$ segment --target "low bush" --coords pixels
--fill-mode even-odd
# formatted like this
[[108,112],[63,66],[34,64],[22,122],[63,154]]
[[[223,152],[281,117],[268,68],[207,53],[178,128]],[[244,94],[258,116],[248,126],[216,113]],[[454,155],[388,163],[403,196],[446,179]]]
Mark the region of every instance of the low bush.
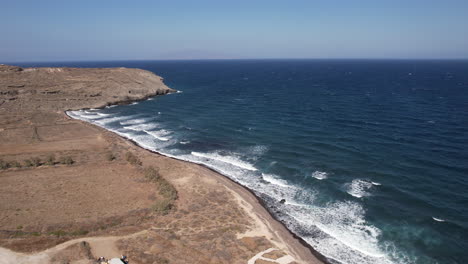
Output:
[[65,157],[61,157],[60,162],[62,164],[68,165],[72,165],[74,162],[74,160],[69,156],[63,156]]
[[115,155],[111,152],[107,152],[109,153],[106,153],[106,160],[108,161],[112,161],[116,159]]
[[160,177],[159,172],[158,170],[151,166],[146,168],[145,167],[145,172],[144,170],[145,176],[148,180],[155,181],[159,180]]
[[24,161],[24,166],[27,167],[32,167],[33,165],[33,164],[32,160],[28,159],[27,159],[25,160]]
[[152,207],[153,210],[158,213],[161,214],[165,215],[169,213],[173,206],[172,202],[166,199],[162,199],[155,202]]
[[52,154],[48,156],[45,163],[47,165],[51,165],[49,166],[55,165],[55,156],[56,155]]
[[20,163],[17,161],[13,161],[11,162],[10,163],[11,167],[17,168],[21,168],[22,167],[21,163]]
[[171,184],[166,180],[162,178],[161,177],[158,183],[159,185],[159,193],[164,197],[169,200],[173,201],[177,199],[177,191],[173,185]]
[[6,169],[10,168],[10,163],[7,162],[0,159],[0,169]]
[[131,164],[133,165],[137,165],[141,166],[142,164],[142,163],[133,153],[129,152],[128,151],[125,155],[126,160]]
[[62,230],[58,230],[58,231],[49,232],[48,234],[50,235],[54,235],[58,237],[60,237],[68,235],[68,233]]
[[37,157],[35,157],[31,159],[32,163],[32,166],[37,167],[42,165],[41,159]]

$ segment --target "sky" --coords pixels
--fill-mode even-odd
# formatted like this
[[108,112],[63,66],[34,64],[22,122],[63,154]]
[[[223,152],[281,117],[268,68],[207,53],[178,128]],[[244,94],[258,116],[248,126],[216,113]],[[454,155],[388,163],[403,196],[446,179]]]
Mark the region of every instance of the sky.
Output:
[[133,60],[208,59],[327,58],[400,59],[410,58],[423,59],[437,58],[468,59],[468,0],[328,0],[282,1],[268,0],[233,1],[215,0],[181,1],[134,0],[130,1],[82,0],[78,1],[28,0],[16,1],[0,0],[0,62]]

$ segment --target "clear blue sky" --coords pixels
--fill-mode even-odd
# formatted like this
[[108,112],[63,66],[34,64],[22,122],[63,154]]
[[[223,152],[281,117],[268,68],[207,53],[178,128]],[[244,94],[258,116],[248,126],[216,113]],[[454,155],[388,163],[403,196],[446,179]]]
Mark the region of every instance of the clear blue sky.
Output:
[[326,0],[282,1],[268,0],[232,1],[214,0],[182,1],[174,0],[158,1],[144,0],[124,1],[116,0],[110,1],[98,0],[54,1],[50,0],[16,1],[0,0],[0,62],[35,61],[158,59],[272,58],[468,58],[468,0]]

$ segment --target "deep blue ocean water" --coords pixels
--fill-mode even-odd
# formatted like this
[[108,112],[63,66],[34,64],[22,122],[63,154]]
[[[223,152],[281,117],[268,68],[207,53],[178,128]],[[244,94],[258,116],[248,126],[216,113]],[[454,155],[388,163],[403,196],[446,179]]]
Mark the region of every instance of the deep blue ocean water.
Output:
[[128,105],[103,109],[70,112],[71,116],[97,124],[136,141],[142,146],[177,158],[207,165],[251,189],[266,202],[271,212],[297,234],[334,263],[468,263],[468,61],[351,60],[229,60],[225,61],[149,61],[23,64],[23,66],[132,67],[147,69],[163,77],[167,85],[182,92]]

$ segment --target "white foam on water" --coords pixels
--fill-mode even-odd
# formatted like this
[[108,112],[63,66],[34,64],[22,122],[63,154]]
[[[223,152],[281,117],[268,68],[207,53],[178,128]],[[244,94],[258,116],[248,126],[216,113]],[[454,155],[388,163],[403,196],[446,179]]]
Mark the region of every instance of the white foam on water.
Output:
[[226,163],[248,170],[252,171],[256,171],[257,170],[254,166],[247,162],[243,161],[238,158],[234,156],[224,156],[217,153],[207,153],[195,152],[191,152],[192,155],[199,157],[220,161]]
[[380,186],[381,184],[382,183],[375,182],[371,182],[372,184],[376,186]]
[[355,197],[360,198],[371,195],[368,191],[373,185],[371,182],[363,181],[365,180],[355,179],[350,183],[346,184],[347,189],[347,193]]
[[117,117],[102,118],[98,120],[92,121],[95,123],[105,127],[109,124],[115,122],[123,120],[133,119],[132,118],[131,116],[115,116]]
[[103,117],[96,114],[90,113],[89,114],[85,113],[80,113],[79,116],[85,119],[99,119],[103,118]]
[[277,185],[283,187],[290,187],[290,185],[288,185],[288,182],[276,176],[275,175],[262,173],[262,177],[266,182]]
[[312,173],[312,177],[313,177],[319,180],[323,180],[328,178],[328,174],[326,172],[316,171]]
[[[253,165],[241,159],[241,155],[237,153],[226,153],[218,151],[209,153],[193,152],[189,154],[177,155],[161,152],[166,147],[176,142],[166,137],[172,132],[165,130],[142,130],[147,134],[135,133],[123,128],[116,129],[105,125],[112,121],[108,120],[102,124],[97,123],[98,120],[86,119],[70,111],[69,115],[75,118],[95,123],[134,141],[139,145],[147,149],[159,152],[167,156],[204,165],[257,192],[260,195],[266,195],[274,199],[282,212],[293,218],[300,223],[296,230],[308,230],[315,235],[303,237],[307,242],[323,255],[342,263],[353,264],[357,263],[368,264],[388,264],[393,263],[388,256],[392,252],[380,248],[378,239],[381,231],[365,221],[365,211],[357,201],[337,202],[321,206],[314,206],[314,198],[318,195],[314,190],[297,187],[276,175],[270,174],[260,174]],[[349,193],[356,197],[362,197],[368,195],[368,189],[375,184],[357,179],[347,185]],[[119,123],[138,129],[134,125],[149,124],[146,119],[135,119],[135,116],[124,116]],[[327,173],[318,171],[311,174],[315,178],[326,179]],[[250,156],[258,151],[260,156],[264,151],[260,148],[247,152]],[[296,228],[292,223],[286,223],[293,232]],[[282,199],[286,200],[284,204],[278,202]],[[189,141],[180,141],[181,145]]]
[[109,114],[96,112],[97,115],[105,117],[107,116],[111,116],[113,114]]
[[135,105],[140,104],[138,102],[134,102],[129,105]]
[[184,145],[190,143],[190,141],[180,141],[179,143]]
[[143,130],[144,132],[161,141],[169,141],[170,139],[170,137],[166,137],[167,133],[165,133],[165,130],[155,131]]
[[314,236],[303,238],[314,248],[327,257],[343,263],[361,263],[365,264],[384,263],[393,263],[385,251],[380,248],[378,238],[382,232],[379,229],[367,223],[364,219],[365,212],[361,205],[355,202],[346,201],[348,202],[335,202],[322,207],[310,205],[306,206],[290,206],[286,208],[286,213],[300,223],[300,228],[310,228],[310,230],[317,228],[324,233],[314,232]]
[[139,124],[131,125],[127,126],[123,126],[123,128],[136,131],[144,131],[154,129],[155,129],[159,126],[155,123],[141,123]]
[[438,222],[445,222],[445,220],[439,218],[433,217],[432,218],[432,219]]
[[120,124],[124,126],[127,125],[131,125],[145,123],[149,121],[150,121],[150,119],[140,118],[134,118],[136,119],[131,119],[119,122]]

